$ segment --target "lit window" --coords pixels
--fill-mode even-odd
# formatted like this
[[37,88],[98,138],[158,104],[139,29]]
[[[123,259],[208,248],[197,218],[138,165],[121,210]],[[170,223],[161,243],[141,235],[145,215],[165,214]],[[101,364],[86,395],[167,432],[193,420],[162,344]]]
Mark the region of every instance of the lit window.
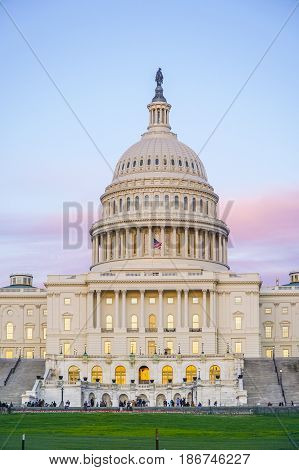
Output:
[[199,352],[199,342],[197,341],[193,341],[192,344],[192,354],[198,354]]
[[197,297],[193,297],[192,300],[193,305],[194,304],[198,304],[199,302],[199,298]]
[[131,318],[131,328],[133,329],[137,329],[138,327],[138,322],[137,315],[132,315]]
[[265,337],[268,338],[272,338],[272,326],[265,326]]
[[272,312],[272,308],[265,308],[265,314],[271,314]]
[[169,329],[173,329],[174,327],[174,319],[173,315],[168,315],[167,320],[167,328]]
[[43,330],[43,339],[46,340],[47,336],[47,327],[44,327]]
[[266,349],[266,357],[272,359],[273,357],[273,349]]
[[155,341],[148,341],[148,355],[151,356],[155,354],[156,352],[156,345]]
[[241,304],[242,302],[242,298],[240,297],[235,297],[235,304]]
[[13,351],[9,350],[8,349],[5,353],[5,358],[8,359],[12,359],[13,357]]
[[43,315],[46,316],[47,316],[48,312],[48,310],[46,309],[43,310]]
[[242,329],[242,318],[238,316],[236,317],[235,318],[235,329],[238,330]]
[[131,341],[130,344],[130,354],[136,354],[137,348],[137,342],[135,341]]
[[104,344],[104,353],[107,354],[111,354],[111,342],[109,341],[105,341]]
[[167,349],[169,350],[170,354],[173,354],[173,342],[171,341],[167,341],[166,344]]
[[283,357],[289,357],[289,349],[283,349]]
[[112,316],[111,315],[107,315],[106,318],[106,329],[108,330],[112,330],[113,326]]
[[27,314],[28,316],[32,316],[33,314],[33,310],[31,309],[27,309]]
[[33,351],[27,351],[26,354],[26,358],[29,359],[33,359]]
[[282,313],[284,314],[288,314],[288,307],[282,307]]
[[289,326],[283,326],[282,329],[282,337],[284,338],[288,338],[289,336]]
[[13,323],[9,322],[11,323],[7,323],[6,328],[6,339],[8,340],[12,340],[14,336],[14,330]]
[[71,327],[71,319],[69,318],[64,318],[64,331],[70,331]]
[[33,338],[33,328],[31,327],[27,327],[26,330],[26,338],[30,340]]
[[172,297],[168,297],[167,302],[169,304],[173,304],[174,303],[174,299]]
[[192,318],[192,328],[195,329],[199,329],[199,316],[198,314],[194,314]]
[[154,314],[150,314],[149,317],[149,329],[151,330],[156,328],[156,316]]
[[70,355],[70,349],[71,347],[70,343],[64,343],[64,355]]
[[132,299],[131,297],[131,304],[137,304],[138,302],[137,298],[133,297]]
[[155,304],[156,300],[156,298],[154,297],[150,297],[149,300],[149,304]]
[[106,303],[107,305],[111,305],[113,303],[113,299],[111,298],[106,298]]
[[71,299],[69,298],[64,298],[64,304],[66,305],[70,305],[71,303]]
[[240,342],[236,342],[235,345],[235,353],[241,353],[242,351],[242,343]]

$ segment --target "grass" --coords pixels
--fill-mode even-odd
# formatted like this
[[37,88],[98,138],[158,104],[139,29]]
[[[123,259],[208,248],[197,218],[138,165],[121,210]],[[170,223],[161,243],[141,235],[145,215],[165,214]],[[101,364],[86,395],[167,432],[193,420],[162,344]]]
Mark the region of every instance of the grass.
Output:
[[158,414],[142,413],[138,414],[120,413],[19,413],[8,415],[0,414],[0,449],[20,449],[22,433],[26,433],[26,449],[61,449],[65,450],[78,449],[155,449],[155,429],[159,428],[160,440],[160,449],[198,449],[202,450],[239,449],[293,449],[299,446],[299,416],[285,415],[233,416],[177,414]]

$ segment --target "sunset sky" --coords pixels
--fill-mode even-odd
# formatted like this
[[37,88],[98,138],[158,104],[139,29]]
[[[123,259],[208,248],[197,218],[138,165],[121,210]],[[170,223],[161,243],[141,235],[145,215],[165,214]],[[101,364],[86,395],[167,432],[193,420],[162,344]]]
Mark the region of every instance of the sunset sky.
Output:
[[[299,231],[299,141],[298,137],[299,101],[298,73],[299,8],[295,11],[230,109],[231,103],[274,39],[298,2],[292,0],[198,1],[84,1],[3,1],[0,7],[1,106],[0,123],[1,186],[0,285],[7,285],[11,272],[26,271],[34,275],[36,285],[42,285],[48,274],[85,272],[89,269],[91,254],[87,244],[88,225],[95,215],[99,197],[111,180],[113,168],[122,154],[146,129],[148,118],[146,105],[153,98],[155,72],[160,65],[164,74],[164,94],[173,107],[170,116],[172,129],[182,141],[198,152],[206,168],[209,181],[222,201],[220,211],[231,230],[229,261],[232,271],[259,272],[265,285],[274,284],[277,276],[281,283],[288,281],[288,272],[299,267],[298,235]],[[82,207],[84,239],[79,249],[63,248],[63,206],[64,202],[75,202]],[[227,110],[224,119],[213,134],[216,125]],[[94,216],[88,208],[94,206]]]

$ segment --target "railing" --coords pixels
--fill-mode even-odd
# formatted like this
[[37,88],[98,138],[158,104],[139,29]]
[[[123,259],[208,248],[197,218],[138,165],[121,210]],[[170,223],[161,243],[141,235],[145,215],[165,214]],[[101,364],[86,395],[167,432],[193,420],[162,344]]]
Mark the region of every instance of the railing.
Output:
[[281,373],[278,371],[277,364],[275,358],[275,353],[273,349],[273,359],[275,370],[277,376],[278,384],[280,385],[281,391],[282,396],[284,400],[284,404],[287,405],[287,403],[284,388],[283,389],[282,377]]
[[8,374],[8,375],[4,381],[4,386],[6,386],[11,375],[14,374],[15,371],[17,367],[21,360],[21,357],[19,356],[15,364],[10,370]]
[[127,328],[127,332],[139,332],[139,328]]
[[145,328],[145,331],[148,332],[156,332],[159,330],[156,328]]
[[189,328],[189,332],[202,332],[202,328]]
[[109,333],[114,331],[114,329],[112,328],[101,328],[101,332],[104,333]]
[[176,328],[164,328],[164,332],[175,332],[176,330]]

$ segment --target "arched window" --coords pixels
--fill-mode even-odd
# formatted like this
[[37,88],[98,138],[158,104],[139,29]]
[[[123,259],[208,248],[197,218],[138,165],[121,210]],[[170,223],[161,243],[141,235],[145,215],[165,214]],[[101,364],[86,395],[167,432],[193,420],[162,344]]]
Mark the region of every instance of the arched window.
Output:
[[70,384],[75,384],[80,378],[80,369],[76,366],[70,366],[68,370],[68,380]]
[[8,324],[7,322],[6,329],[6,339],[13,339],[14,335],[14,330],[13,323],[9,322]]
[[116,202],[117,201],[113,200],[113,214],[117,213],[116,212]]
[[151,161],[150,157],[147,161],[147,164],[148,166],[151,165]]
[[150,314],[149,317],[149,329],[152,330],[156,328],[156,316],[154,314]]
[[119,212],[122,212],[123,208],[123,201],[121,198],[119,201]]
[[127,205],[126,210],[129,211],[130,211],[130,199],[131,198],[127,197]]
[[145,208],[149,208],[149,197],[147,194],[144,198],[144,206]]
[[149,369],[147,366],[143,366],[139,368],[139,382],[140,384],[144,384],[149,383],[150,378]]
[[143,159],[141,159],[139,164],[141,165],[139,166],[143,166]]
[[91,382],[94,383],[97,381],[98,378],[98,382],[102,383],[102,378],[103,380],[102,374],[102,370],[100,366],[95,366],[92,368],[91,375]]
[[206,213],[208,216],[209,212],[209,202],[207,199],[206,204]]
[[179,196],[176,195],[175,198],[175,209],[179,209]]
[[128,161],[127,164],[127,168],[131,167],[130,166],[130,161]]
[[159,164],[159,160],[157,157],[155,160],[155,165],[158,166]]
[[215,381],[220,379],[220,367],[218,365],[214,365],[210,367],[209,375],[211,384],[212,383],[215,383]]
[[163,162],[164,164],[165,167],[167,164],[167,159],[165,157]]
[[186,195],[184,198],[184,210],[187,210],[188,208],[188,199]]
[[180,159],[179,161],[179,165],[181,168],[182,164],[182,161]]
[[195,212],[196,210],[196,200],[194,196],[192,199],[192,211]]
[[159,208],[159,195],[155,195],[155,208]]
[[192,318],[192,328],[195,329],[199,329],[199,316],[198,314],[194,314]]
[[139,210],[139,198],[137,195],[135,198],[135,210]]
[[169,195],[165,195],[165,209],[168,210],[169,208]]
[[164,366],[162,370],[162,384],[167,384],[171,382],[172,382],[173,378],[173,370],[171,366]]
[[134,160],[133,165],[134,169],[136,166],[136,160]]
[[131,318],[131,328],[135,330],[137,330],[138,326],[138,320],[137,315],[132,315]]
[[112,317],[111,315],[107,315],[106,318],[106,329],[108,330],[112,330],[113,328],[113,322]]
[[186,159],[185,164],[186,168],[190,167],[189,166],[189,164],[187,160]]
[[125,384],[126,382],[126,370],[124,366],[117,366],[115,369],[115,374],[116,384]]
[[194,163],[192,161],[191,165],[193,170],[194,170]]
[[199,208],[201,214],[203,211],[203,201],[204,200],[200,199],[200,207]]
[[125,164],[124,162],[122,165],[122,170],[124,170]]
[[197,370],[195,366],[191,365],[186,368],[186,379],[187,383],[193,382],[195,377],[196,380],[197,376]]
[[173,329],[174,327],[174,319],[173,314],[172,316],[171,314],[167,316],[167,328],[169,329]]
[[173,158],[171,161],[171,165],[174,166],[175,164],[175,162]]

